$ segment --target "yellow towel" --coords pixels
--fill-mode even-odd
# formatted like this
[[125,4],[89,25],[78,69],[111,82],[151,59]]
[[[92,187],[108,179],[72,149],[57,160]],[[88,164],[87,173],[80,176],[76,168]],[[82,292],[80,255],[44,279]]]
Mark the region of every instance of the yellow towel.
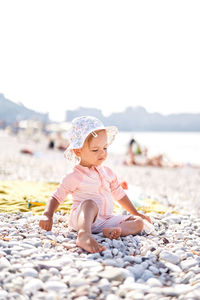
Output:
[[[19,181],[0,181],[0,212],[12,213],[20,211],[22,212],[26,212],[31,210],[34,213],[41,214],[44,210],[44,206],[34,206],[29,209],[28,206],[28,200],[31,200],[45,202],[49,199],[52,194],[56,189],[59,183],[41,182],[33,182],[23,181],[17,180]],[[64,203],[59,206],[59,210],[63,210],[67,213],[69,213],[71,206],[71,199],[69,196]]]
[[137,210],[141,210],[145,212],[145,213],[152,212],[163,214],[167,212],[175,213],[178,214],[177,210],[176,212],[172,207],[167,207],[163,205],[156,201],[157,200],[152,199],[148,198],[150,199],[144,199],[144,201],[146,204],[145,206],[137,208],[139,209]]
[[[19,181],[0,181],[0,212],[7,213],[14,213],[19,211],[24,212],[31,211],[35,214],[42,214],[44,210],[44,206],[34,206],[28,209],[28,200],[46,202],[51,197],[52,193],[57,189],[58,183],[52,182],[35,182],[23,181],[17,180]],[[146,202],[147,206],[136,208],[145,212],[149,212],[164,213],[168,211],[175,213],[176,212],[152,199],[144,199],[141,201]],[[72,202],[70,194],[65,201],[59,206],[58,210],[64,210],[68,215],[71,208]],[[114,213],[121,213],[121,209],[119,206],[115,205]]]

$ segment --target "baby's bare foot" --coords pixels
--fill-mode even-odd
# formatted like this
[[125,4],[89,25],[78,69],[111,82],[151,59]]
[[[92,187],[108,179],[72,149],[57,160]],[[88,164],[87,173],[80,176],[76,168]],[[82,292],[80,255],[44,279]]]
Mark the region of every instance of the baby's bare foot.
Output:
[[76,245],[89,252],[92,253],[100,252],[105,250],[106,248],[105,246],[101,246],[88,232],[82,232],[77,234],[79,235],[78,236],[76,241]]
[[103,231],[103,235],[108,238],[112,239],[116,239],[120,237],[121,235],[121,228],[119,227],[114,227],[112,228],[104,228]]

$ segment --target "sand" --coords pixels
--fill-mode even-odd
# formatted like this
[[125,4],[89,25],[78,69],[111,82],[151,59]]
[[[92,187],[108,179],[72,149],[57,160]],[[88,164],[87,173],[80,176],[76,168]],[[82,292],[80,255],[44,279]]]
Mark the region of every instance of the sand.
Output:
[[[126,166],[122,164],[126,154],[117,155],[109,152],[107,160],[104,164],[112,168],[118,177],[119,181],[126,181],[129,187],[139,187],[142,198],[151,198],[166,206],[171,208],[184,214],[191,214],[196,216],[200,216],[200,169],[194,168],[190,166],[186,166],[179,168],[164,168],[152,167]],[[59,183],[63,176],[73,168],[65,159],[62,151],[56,149],[52,150],[47,149],[48,141],[43,135],[37,142],[32,141],[23,137],[12,136],[0,131],[0,180],[6,180],[10,181],[17,180],[21,180],[33,182],[55,183]],[[20,152],[23,149],[29,149],[33,151],[35,155],[24,154]]]

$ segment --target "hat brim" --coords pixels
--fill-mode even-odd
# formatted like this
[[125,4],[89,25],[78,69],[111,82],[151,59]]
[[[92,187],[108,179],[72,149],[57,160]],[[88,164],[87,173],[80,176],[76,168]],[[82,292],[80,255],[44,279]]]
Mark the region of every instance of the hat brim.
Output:
[[107,127],[98,127],[94,129],[87,133],[87,136],[85,136],[82,143],[78,148],[73,145],[74,144],[69,144],[69,145],[66,149],[64,153],[65,158],[70,161],[71,161],[75,160],[77,163],[77,157],[74,152],[73,149],[78,149],[82,148],[83,144],[84,144],[85,140],[90,133],[100,130],[106,130],[108,139],[108,145],[111,145],[114,140],[116,135],[117,135],[118,131],[117,127],[113,126],[109,126]]

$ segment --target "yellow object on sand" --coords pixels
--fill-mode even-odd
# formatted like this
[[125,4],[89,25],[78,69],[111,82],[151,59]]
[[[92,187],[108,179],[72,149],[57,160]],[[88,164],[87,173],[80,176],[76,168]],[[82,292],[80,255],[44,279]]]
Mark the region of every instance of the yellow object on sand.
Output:
[[[20,211],[25,212],[32,210],[33,214],[42,214],[44,210],[44,205],[33,205],[28,208],[28,201],[34,203],[38,201],[41,203],[46,203],[56,189],[59,183],[41,182],[35,182],[23,181],[17,180],[19,181],[0,181],[0,212],[5,213],[11,213]],[[149,212],[164,213],[169,211],[173,213],[177,213],[176,212],[152,199],[143,199],[142,201],[146,203],[146,205],[137,209],[145,212]],[[68,215],[71,209],[72,201],[71,194],[66,199],[64,203],[59,206],[58,210],[64,210]],[[120,213],[121,209],[118,205],[115,205],[114,213]]]
[[[30,208],[28,208],[28,200],[34,203],[36,201],[42,202],[46,203],[56,189],[59,183],[41,182],[35,182],[23,181],[17,180],[19,181],[0,181],[0,212],[12,213],[20,211],[25,212],[32,210],[33,214],[42,214],[45,206],[38,206],[34,205]],[[70,211],[72,202],[71,197],[67,197],[66,201],[60,205],[58,210],[64,210],[67,214]]]
[[141,210],[145,212],[146,213],[153,212],[163,214],[167,212],[178,214],[177,210],[176,212],[172,207],[167,207],[161,204],[155,200],[153,199],[148,198],[143,200],[146,204],[145,206],[137,208],[139,209],[137,210]]

